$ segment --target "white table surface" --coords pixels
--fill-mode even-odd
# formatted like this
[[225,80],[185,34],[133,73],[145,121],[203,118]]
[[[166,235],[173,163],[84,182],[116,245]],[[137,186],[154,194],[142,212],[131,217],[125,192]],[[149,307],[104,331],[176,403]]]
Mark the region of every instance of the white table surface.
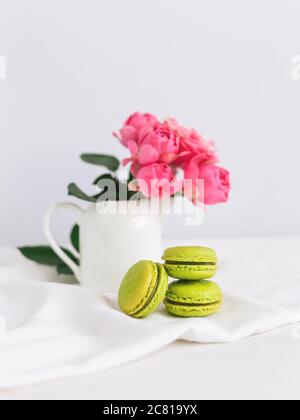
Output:
[[[300,324],[296,324],[261,335],[252,337],[229,344],[207,345],[183,342],[177,342],[141,360],[119,367],[83,376],[49,382],[0,392],[0,399],[106,399],[110,400],[123,399],[272,399],[300,399]],[[293,242],[297,250],[299,245],[299,239],[289,239],[289,245]],[[280,249],[285,242],[281,241]],[[215,245],[213,241],[207,245]],[[241,247],[241,242],[236,244]]]
[[123,399],[264,399],[300,399],[300,323],[264,335],[256,336],[232,344],[210,345],[202,345],[179,342],[141,360],[124,366],[88,375],[65,380],[61,380],[0,393],[0,399],[35,399],[39,400],[58,399],[106,399],[110,400]]

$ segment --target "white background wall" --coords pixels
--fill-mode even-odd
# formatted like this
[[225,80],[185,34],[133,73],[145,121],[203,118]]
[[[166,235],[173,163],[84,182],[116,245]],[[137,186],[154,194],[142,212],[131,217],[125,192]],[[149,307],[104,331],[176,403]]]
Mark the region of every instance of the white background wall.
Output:
[[153,112],[161,116],[175,116],[184,124],[196,127],[205,135],[216,139],[224,165],[231,170],[233,187],[230,204],[210,208],[204,225],[196,229],[188,228],[169,219],[165,233],[172,236],[191,235],[300,235],[299,161],[300,147],[300,82],[291,78],[291,58],[300,53],[300,0],[47,0],[0,0],[0,55],[5,55],[7,62],[7,81],[0,80],[0,182],[1,194],[0,217],[0,245],[43,242],[41,225],[43,215],[49,204],[66,198],[66,185],[74,180],[86,189],[98,173],[96,168],[81,163],[77,157],[82,151],[127,154],[110,134],[119,127],[127,115],[136,110]]

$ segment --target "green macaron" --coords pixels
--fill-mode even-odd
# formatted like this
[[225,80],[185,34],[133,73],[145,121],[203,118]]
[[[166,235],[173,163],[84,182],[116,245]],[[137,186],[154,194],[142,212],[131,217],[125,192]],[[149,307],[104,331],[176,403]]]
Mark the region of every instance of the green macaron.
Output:
[[118,302],[121,309],[125,314],[135,318],[145,318],[157,309],[157,308],[164,300],[168,286],[168,276],[163,266],[160,264],[149,261],[140,261],[131,268],[125,276],[119,290]]
[[170,285],[164,302],[167,310],[170,314],[180,317],[206,317],[214,314],[221,308],[223,297],[222,291],[216,283],[204,280],[199,281],[192,281],[188,282],[184,281],[178,281],[171,284]]
[[217,257],[216,253],[213,249],[196,246],[189,246],[187,247],[177,247],[166,249],[162,258],[165,262],[165,267],[167,272],[170,277],[181,280],[203,280],[212,278],[216,274],[217,268]]

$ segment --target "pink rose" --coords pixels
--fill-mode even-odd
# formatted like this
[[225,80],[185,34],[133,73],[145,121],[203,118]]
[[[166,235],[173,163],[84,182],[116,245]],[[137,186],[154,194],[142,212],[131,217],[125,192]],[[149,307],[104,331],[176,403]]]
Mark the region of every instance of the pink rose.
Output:
[[203,138],[196,130],[192,129],[190,131],[188,136],[183,138],[181,144],[182,150],[188,151],[192,153],[194,155],[198,155],[204,153],[211,157],[211,159],[218,160],[214,141],[210,140],[208,141]]
[[[135,135],[128,129],[129,125],[125,130],[126,134],[124,137],[124,132],[121,130],[123,137],[123,144],[126,139],[126,147],[131,151],[131,157],[123,161],[123,164],[134,163],[141,166],[147,165],[159,162],[169,164],[178,158],[178,154],[180,146],[180,137],[177,132],[172,129],[167,122],[163,123],[157,122],[148,123],[136,131]],[[130,134],[132,139],[128,139]]]
[[146,125],[151,125],[158,121],[156,117],[148,113],[144,114],[137,112],[130,116],[125,122],[122,128],[119,132],[115,133],[114,132],[114,136],[118,138],[122,144],[126,147],[128,147],[128,142],[133,141],[137,142],[138,140],[139,130]]
[[[135,179],[130,186],[141,192],[147,197],[167,195],[173,195],[183,189],[183,182],[176,180],[177,169],[183,169],[185,173],[185,194],[196,204],[214,204],[228,201],[230,186],[229,172],[215,165],[218,159],[214,142],[205,140],[196,130],[183,127],[174,119],[168,119],[161,123],[154,115],[149,114],[135,113],[126,120],[121,130],[114,134],[130,152],[131,156],[123,161],[124,165],[131,164],[131,172]],[[203,184],[205,188],[205,194],[203,190]]]
[[187,167],[185,171],[185,180],[193,180],[192,189],[185,191],[187,195],[195,204],[199,204],[199,200],[195,197],[201,197],[202,193],[198,190],[200,184],[197,184],[197,180],[204,180],[204,201],[203,198],[204,204],[211,205],[226,202],[228,201],[229,193],[231,188],[230,183],[230,175],[227,170],[214,165],[202,165],[201,161],[202,157],[201,156],[193,159]]
[[139,135],[139,141],[141,145],[150,145],[158,151],[159,157],[159,161],[168,164],[175,160],[178,156],[180,145],[180,136],[177,131],[170,126],[168,122],[161,123],[156,121],[153,125],[148,125],[142,128]]
[[196,156],[199,158],[201,157],[202,164],[214,164],[218,162],[218,158],[214,141],[210,140],[208,141],[203,138],[196,130],[192,129],[190,130],[178,124],[178,122],[174,119],[169,119],[168,121],[171,127],[177,132],[180,137],[180,145],[179,156],[175,163],[180,166],[184,168],[190,162],[192,158]]
[[126,126],[130,126],[138,130],[147,124],[152,124],[158,121],[156,117],[150,113],[146,113],[144,114],[136,112],[131,116],[127,119],[124,125]]
[[131,158],[124,159],[123,163],[125,166],[129,163],[140,165],[147,165],[152,163],[156,163],[159,159],[160,154],[156,144],[143,144],[139,145],[136,141],[129,141],[127,146],[131,154]]
[[166,164],[162,164],[156,163],[157,164],[148,165],[143,167],[138,171],[136,175],[137,181],[137,190],[143,193],[147,198],[154,197],[171,196],[173,195],[182,189],[182,182],[176,180],[172,168]]

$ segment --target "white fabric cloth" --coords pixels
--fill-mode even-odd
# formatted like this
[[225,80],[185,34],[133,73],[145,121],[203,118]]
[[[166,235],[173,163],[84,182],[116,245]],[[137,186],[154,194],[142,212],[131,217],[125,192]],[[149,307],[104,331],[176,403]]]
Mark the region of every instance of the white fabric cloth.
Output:
[[90,291],[75,285],[60,284],[66,277],[58,279],[53,269],[39,266],[24,259],[15,249],[0,249],[0,388],[7,388],[40,382],[41,381],[87,373],[115,366],[135,360],[159,349],[178,339],[202,343],[229,342],[271,330],[300,320],[300,238],[283,240],[221,240],[200,242],[217,249],[220,257],[220,270],[215,279],[224,290],[225,298],[222,310],[213,317],[200,319],[181,319],[170,316],[162,308],[145,320],[136,320],[122,314],[117,307],[116,296],[103,296],[99,298]]

